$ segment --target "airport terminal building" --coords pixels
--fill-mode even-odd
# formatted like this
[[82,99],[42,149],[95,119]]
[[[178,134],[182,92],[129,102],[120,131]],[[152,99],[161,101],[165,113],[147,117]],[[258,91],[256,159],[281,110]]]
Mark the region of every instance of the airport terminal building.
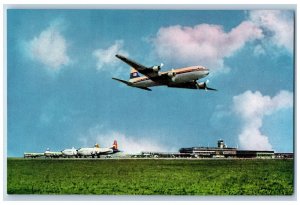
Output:
[[235,157],[237,154],[237,148],[229,148],[225,145],[223,140],[219,140],[218,142],[218,146],[216,147],[196,147],[186,148],[182,148],[178,151],[181,153],[186,153],[193,154],[195,157],[200,158],[213,158],[211,157],[218,158],[222,158],[227,157],[225,158],[231,157]]
[[238,148],[227,147],[224,142],[223,140],[218,140],[217,145],[217,147],[194,147],[182,148],[178,150],[180,151],[175,153],[161,152],[142,152],[140,156],[135,155],[134,157],[147,157],[152,158],[150,157],[159,158],[214,158],[250,158],[271,159],[279,156],[282,158],[288,156],[288,158],[293,158],[293,154],[291,153],[283,155],[280,155],[280,153],[275,154],[275,152],[274,151],[266,150],[238,150]]
[[275,154],[274,151],[260,150],[239,150],[236,148],[230,148],[226,146],[223,140],[218,140],[217,147],[200,147],[182,148],[178,151],[181,153],[189,153],[195,155],[195,157],[206,158],[275,158]]

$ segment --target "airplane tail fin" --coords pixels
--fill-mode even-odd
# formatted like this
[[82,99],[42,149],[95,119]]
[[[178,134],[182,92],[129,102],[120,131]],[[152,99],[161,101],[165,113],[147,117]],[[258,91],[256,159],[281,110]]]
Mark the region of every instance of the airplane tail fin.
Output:
[[135,78],[140,77],[138,71],[136,69],[132,68],[131,67],[130,75],[130,79],[131,79]]
[[117,140],[114,140],[114,142],[112,148],[115,150],[119,149],[118,148]]

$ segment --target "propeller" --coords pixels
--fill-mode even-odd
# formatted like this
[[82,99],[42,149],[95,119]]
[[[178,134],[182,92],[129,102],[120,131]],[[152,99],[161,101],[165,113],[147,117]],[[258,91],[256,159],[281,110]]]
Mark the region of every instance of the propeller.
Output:
[[205,91],[210,90],[216,91],[218,90],[213,88],[207,87],[207,85],[209,82],[208,78],[205,83],[204,81],[204,85]]

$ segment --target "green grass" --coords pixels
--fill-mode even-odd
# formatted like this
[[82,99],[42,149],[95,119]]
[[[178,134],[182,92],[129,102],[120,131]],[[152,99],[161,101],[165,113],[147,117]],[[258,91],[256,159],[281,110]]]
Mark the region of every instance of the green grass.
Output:
[[8,159],[7,164],[7,186],[8,194],[82,194],[131,195],[293,195],[293,183],[294,167],[293,160],[154,160],[133,159],[111,160],[65,160],[61,159],[57,160],[37,159]]

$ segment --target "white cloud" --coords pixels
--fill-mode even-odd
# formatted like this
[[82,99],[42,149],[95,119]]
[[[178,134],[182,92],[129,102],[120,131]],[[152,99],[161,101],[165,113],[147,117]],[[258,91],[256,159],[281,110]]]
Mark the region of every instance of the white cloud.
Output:
[[241,134],[239,136],[239,142],[242,149],[267,150],[271,150],[272,146],[269,141],[269,137],[261,133],[260,129],[263,125],[263,117],[266,115],[270,115],[280,110],[285,108],[289,108],[293,107],[293,95],[291,92],[283,90],[273,97],[267,96],[263,96],[259,91],[253,92],[249,90],[239,95],[233,97],[233,109],[236,114],[243,120],[243,125]]
[[250,20],[256,24],[256,25],[262,29],[265,36],[265,39],[269,40],[276,46],[285,48],[290,52],[294,51],[293,50],[294,38],[294,23],[293,14],[291,11],[273,10],[254,10],[249,12],[249,16]]
[[224,58],[232,56],[237,51],[243,47],[246,43],[255,39],[259,39],[263,37],[262,30],[258,28],[255,24],[250,21],[245,21],[228,32],[225,32],[221,26],[217,25],[203,24],[197,25],[193,27],[173,26],[162,28],[160,28],[156,36],[153,40],[156,53],[162,58],[168,61],[186,65],[193,64],[198,64],[206,66],[214,71],[226,71],[226,67],[224,64]]
[[116,65],[120,61],[114,56],[119,53],[123,55],[128,56],[128,52],[122,49],[124,44],[123,40],[116,40],[115,43],[106,49],[97,49],[93,51],[93,55],[97,60],[97,70],[102,71],[110,71],[112,66]]
[[[293,22],[293,13],[289,11],[259,10],[254,10],[249,12],[248,20],[242,22],[228,32],[225,32],[221,25],[204,24],[200,24],[193,27],[186,27],[178,25],[160,28],[153,40],[154,50],[157,55],[168,63],[173,62],[180,65],[193,65],[198,64],[206,66],[213,71],[222,72],[226,72],[230,69],[224,64],[224,59],[233,56],[236,52],[244,47],[246,43],[256,40],[264,45],[275,45],[280,48],[285,48],[292,53],[294,40],[293,37],[294,33]],[[265,54],[265,49],[259,44],[254,47],[254,55],[260,55]]]
[[151,136],[147,137],[142,137],[128,136],[124,134],[114,131],[104,131],[103,126],[97,126],[91,129],[90,129],[87,135],[82,136],[79,140],[83,146],[91,147],[92,146],[96,143],[97,143],[102,147],[111,147],[112,145],[114,140],[117,140],[118,144],[118,148],[122,151],[123,154],[134,154],[139,153],[143,151],[160,151],[158,152],[165,151],[170,151],[171,149],[170,147],[166,147],[161,143],[153,139]]
[[35,37],[28,43],[30,55],[33,59],[42,63],[48,67],[52,69],[57,70],[62,66],[64,65],[68,65],[70,61],[70,59],[67,54],[67,44],[66,40],[61,34],[59,30],[59,26],[55,25],[52,25],[40,33],[37,37]]

